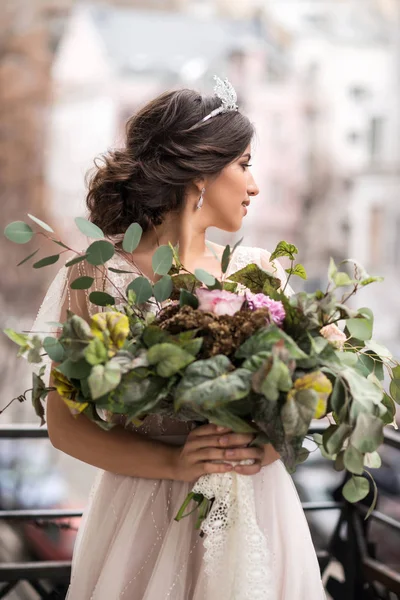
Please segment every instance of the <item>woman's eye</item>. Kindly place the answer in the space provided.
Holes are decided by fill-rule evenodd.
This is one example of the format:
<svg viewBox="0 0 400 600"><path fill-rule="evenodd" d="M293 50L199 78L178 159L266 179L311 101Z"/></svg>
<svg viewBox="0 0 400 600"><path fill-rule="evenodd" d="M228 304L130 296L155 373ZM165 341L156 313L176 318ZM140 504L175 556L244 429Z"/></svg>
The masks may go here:
<svg viewBox="0 0 400 600"><path fill-rule="evenodd" d="M243 167L246 168L252 167L252 164L242 164Z"/></svg>

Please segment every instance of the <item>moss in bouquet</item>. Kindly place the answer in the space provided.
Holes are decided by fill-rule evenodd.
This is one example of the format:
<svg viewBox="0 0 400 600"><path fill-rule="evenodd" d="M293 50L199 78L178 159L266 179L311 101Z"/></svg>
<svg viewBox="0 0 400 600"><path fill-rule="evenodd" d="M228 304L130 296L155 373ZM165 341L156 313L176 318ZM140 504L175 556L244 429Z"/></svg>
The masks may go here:
<svg viewBox="0 0 400 600"><path fill-rule="evenodd" d="M253 311L249 310L243 310L233 315L223 315L219 316L212 313L196 310L189 306L180 307L176 305L165 308L157 318L157 324L163 329L172 334L176 334L194 329L198 330L197 336L203 338L203 344L198 355L202 359L221 354L232 357L242 343L257 331L268 324L268 309L264 308Z"/></svg>

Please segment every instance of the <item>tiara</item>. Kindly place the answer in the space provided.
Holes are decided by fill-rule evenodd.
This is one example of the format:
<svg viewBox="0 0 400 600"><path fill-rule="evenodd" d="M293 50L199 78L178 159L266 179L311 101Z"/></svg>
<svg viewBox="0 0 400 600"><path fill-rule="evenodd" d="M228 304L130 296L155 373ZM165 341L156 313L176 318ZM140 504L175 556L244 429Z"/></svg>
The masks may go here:
<svg viewBox="0 0 400 600"><path fill-rule="evenodd" d="M226 77L225 80L221 80L218 76L214 75L214 80L216 81L216 85L214 87L214 95L218 97L222 102L221 106L215 109L200 121L200 123L204 122L217 115L221 113L238 110L237 99L237 94L234 88Z"/></svg>

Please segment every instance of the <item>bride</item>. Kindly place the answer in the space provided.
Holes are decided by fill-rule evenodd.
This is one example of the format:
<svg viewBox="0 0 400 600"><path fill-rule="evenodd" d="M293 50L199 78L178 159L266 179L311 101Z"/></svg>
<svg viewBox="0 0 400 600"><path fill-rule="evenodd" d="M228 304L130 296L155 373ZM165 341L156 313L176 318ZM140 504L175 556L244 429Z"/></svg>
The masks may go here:
<svg viewBox="0 0 400 600"><path fill-rule="evenodd" d="M47 400L47 421L50 440L57 449L99 468L75 546L68 600L245 600L321 600L325 597L315 553L306 520L293 483L272 446L248 447L254 436L221 429L211 424L198 427L169 418L146 417L140 428L124 427L123 416L111 431L105 432L83 416L73 417L60 397L54 391ZM230 84L219 80L214 97L203 97L194 91L186 89L164 93L150 102L128 121L125 147L108 153L97 167L89 185L87 200L90 218L121 249L108 264L120 271L141 272L154 282L151 259L156 246L169 243L178 244L181 261L190 272L200 267L219 277L222 247L206 241L206 230L212 226L230 232L239 231L248 206L260 192L250 170L253 128L247 117L238 110L234 91ZM201 475L230 472L239 474L252 484L254 515L268 552L268 558L262 564L262 585L259 572L251 570L251 560L225 570L220 574L217 589L209 587L205 558L207 535L200 537L194 526L196 515L192 514L178 523L173 519L186 496ZM52 319L64 321L68 308L86 319L99 310L87 300L87 292L70 289L68 283L79 275L90 274L82 262L67 270L65 266L57 277L55 298L59 314ZM231 273L251 262L272 271L268 251L251 247L238 247L229 268ZM138 247L131 256L124 253L118 240L132 222L140 223L144 233ZM96 275L96 289L123 288L133 278L131 273L109 272L108 277ZM239 466L214 461L251 459L254 464ZM277 263L279 278L285 279L283 268ZM228 554L237 552L232 543Z"/></svg>

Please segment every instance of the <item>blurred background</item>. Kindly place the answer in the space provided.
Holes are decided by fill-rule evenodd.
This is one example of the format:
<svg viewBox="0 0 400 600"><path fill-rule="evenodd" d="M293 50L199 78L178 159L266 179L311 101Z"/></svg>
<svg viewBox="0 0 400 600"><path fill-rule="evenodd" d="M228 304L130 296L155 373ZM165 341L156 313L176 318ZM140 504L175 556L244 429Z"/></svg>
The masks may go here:
<svg viewBox="0 0 400 600"><path fill-rule="evenodd" d="M243 244L273 249L282 238L299 246L299 258L308 272L308 282L294 281L294 289L312 291L325 285L329 256L339 261L347 257L358 259L372 275L384 275L385 282L368 287L356 297L358 306L369 305L375 312L375 338L400 356L400 40L400 2L396 0L120 0L83 2L71 0L0 0L0 150L1 226L32 214L51 224L62 239L79 244L73 218L84 213L85 175L96 156L121 143L126 120L149 99L170 88L191 87L208 94L213 92L213 74L229 78L238 92L240 110L248 115L257 129L252 165L261 192L250 208L241 231L234 235L210 229L210 240L227 244L244 236ZM48 440L4 440L0 440L0 508L84 507L95 470L54 450ZM57 265L39 270L15 265L38 246L45 247L40 239L20 248L0 237L0 328L30 329L48 285L57 272ZM71 554L78 521L65 530L15 526L0 521L0 561L23 557L68 558ZM342 477L316 455L297 471L295 478L302 500L329 500ZM1 406L31 386L30 370L23 360L16 360L16 346L0 335ZM383 451L384 466L376 475L386 513L399 517L400 464L387 448ZM338 515L333 512L309 517L316 545L325 545ZM0 416L1 423L38 423L30 405L16 402ZM399 543L377 527L375 533L384 561L396 566L400 563ZM38 598L21 583L7 598Z"/></svg>

